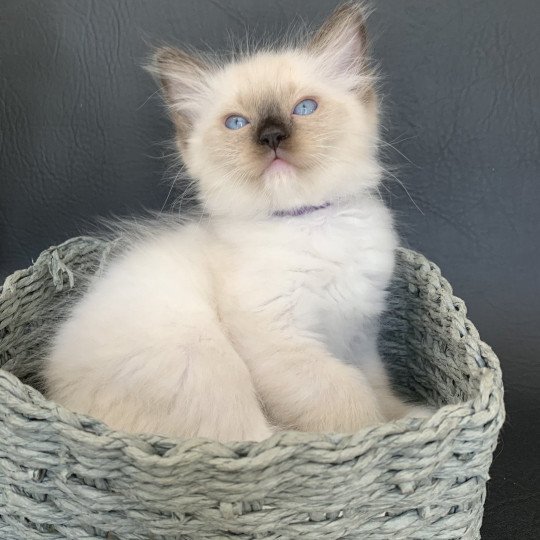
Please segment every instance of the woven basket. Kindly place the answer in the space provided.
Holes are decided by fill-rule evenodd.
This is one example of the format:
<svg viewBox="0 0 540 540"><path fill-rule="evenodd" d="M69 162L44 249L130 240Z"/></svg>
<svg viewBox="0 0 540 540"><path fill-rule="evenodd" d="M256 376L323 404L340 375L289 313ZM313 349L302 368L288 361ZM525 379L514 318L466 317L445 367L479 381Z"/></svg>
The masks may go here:
<svg viewBox="0 0 540 540"><path fill-rule="evenodd" d="M36 383L32 368L41 346L39 329L73 286L77 288L79 274L91 271L108 250L108 244L92 238L76 238L42 253L32 268L16 272L6 280L0 298L0 508L0 538L7 540L68 539L325 539L382 540L395 539L478 539L488 471L504 415L502 382L498 359L466 318L465 304L457 299L436 266L417 253L404 249L398 251L398 264L381 343L397 386L402 392L442 408L427 420L403 420L369 428L353 435L322 435L288 432L276 434L264 442L222 444L208 440L173 440L156 436L134 436L112 431L99 421L69 411L45 399L37 390L20 381Z"/></svg>

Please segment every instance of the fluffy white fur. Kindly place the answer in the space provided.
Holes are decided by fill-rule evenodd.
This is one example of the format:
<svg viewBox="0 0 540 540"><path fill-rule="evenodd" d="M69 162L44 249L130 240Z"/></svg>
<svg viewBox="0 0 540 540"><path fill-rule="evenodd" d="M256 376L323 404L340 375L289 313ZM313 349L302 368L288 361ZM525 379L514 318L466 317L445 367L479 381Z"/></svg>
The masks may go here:
<svg viewBox="0 0 540 540"><path fill-rule="evenodd" d="M223 440L262 440L278 429L349 433L371 424L425 411L405 404L393 394L377 350L378 318L385 306L385 290L392 273L397 239L388 209L375 194L381 171L377 159L377 106L370 73L365 64L365 33L360 8L350 4L338 10L307 45L262 51L222 64L172 49L160 50L154 64L178 130L178 146L188 171L196 181L207 217L187 224L157 227L123 251L90 286L53 339L45 373L50 398L73 410L97 416L115 429L189 437L202 436ZM278 151L286 166L275 171L268 168L275 151L256 143L257 128L270 117L286 125L291 134ZM295 118L290 111L305 96L317 99L318 108L313 115ZM235 132L225 129L223 119L232 113L246 115L251 124ZM275 215L295 208L330 203L328 207L296 215Z"/></svg>

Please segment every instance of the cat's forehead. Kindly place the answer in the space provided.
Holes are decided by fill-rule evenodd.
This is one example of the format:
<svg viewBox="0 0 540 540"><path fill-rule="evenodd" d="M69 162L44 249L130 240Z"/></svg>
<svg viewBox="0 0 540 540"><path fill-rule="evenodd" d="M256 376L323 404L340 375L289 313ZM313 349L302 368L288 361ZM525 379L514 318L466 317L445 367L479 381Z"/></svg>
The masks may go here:
<svg viewBox="0 0 540 540"><path fill-rule="evenodd" d="M290 52L282 53L259 53L243 60L229 65L224 70L221 90L228 105L234 105L240 108L240 112L248 112L252 114L262 114L284 108L289 108L292 102L301 97L313 87L313 76L309 60L298 53Z"/></svg>

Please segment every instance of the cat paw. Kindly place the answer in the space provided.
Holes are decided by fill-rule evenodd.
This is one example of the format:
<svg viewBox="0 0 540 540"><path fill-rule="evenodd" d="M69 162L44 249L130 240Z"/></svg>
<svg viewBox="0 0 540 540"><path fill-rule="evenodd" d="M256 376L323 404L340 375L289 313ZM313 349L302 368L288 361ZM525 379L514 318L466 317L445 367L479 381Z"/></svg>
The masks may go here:
<svg viewBox="0 0 540 540"><path fill-rule="evenodd" d="M418 418L422 419L431 417L435 413L436 409L432 407L420 405L413 405L408 407L408 412L403 416L406 418Z"/></svg>
<svg viewBox="0 0 540 540"><path fill-rule="evenodd" d="M272 426L268 425L262 425L257 428L244 436L243 440L249 441L258 442L265 440L274 434L278 430Z"/></svg>

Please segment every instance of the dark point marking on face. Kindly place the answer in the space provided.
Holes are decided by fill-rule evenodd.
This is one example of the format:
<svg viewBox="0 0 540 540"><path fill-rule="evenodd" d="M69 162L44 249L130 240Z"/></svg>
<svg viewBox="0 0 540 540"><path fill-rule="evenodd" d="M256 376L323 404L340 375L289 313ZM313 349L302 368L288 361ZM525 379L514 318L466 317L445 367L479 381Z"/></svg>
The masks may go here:
<svg viewBox="0 0 540 540"><path fill-rule="evenodd" d="M258 119L254 133L254 140L257 144L270 147L275 150L282 142L290 137L292 133L292 122L289 114L287 116L283 105L279 106L275 101L270 101L261 107L258 115Z"/></svg>
<svg viewBox="0 0 540 540"><path fill-rule="evenodd" d="M285 140L289 138L292 132L290 122L284 122L281 118L277 117L268 116L259 121L255 134L255 139L258 144L268 146L274 150Z"/></svg>

